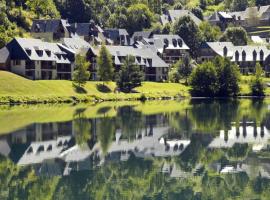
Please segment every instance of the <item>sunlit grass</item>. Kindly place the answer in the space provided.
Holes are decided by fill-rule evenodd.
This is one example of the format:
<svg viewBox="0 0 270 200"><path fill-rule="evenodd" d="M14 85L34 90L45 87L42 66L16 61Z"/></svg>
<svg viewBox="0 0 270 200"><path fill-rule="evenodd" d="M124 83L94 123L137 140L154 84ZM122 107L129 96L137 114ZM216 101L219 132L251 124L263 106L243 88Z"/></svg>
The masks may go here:
<svg viewBox="0 0 270 200"><path fill-rule="evenodd" d="M131 99L136 100L140 98L143 93L146 98L155 98L183 96L189 96L188 87L181 84L169 83L165 83L145 82L142 86L135 89L138 93L131 93L127 94L120 92L116 92L116 84L113 82L109 82L107 83L90 81L86 83L83 92L79 92L74 87L71 81L59 80L48 80L32 81L8 72L0 71L0 102L62 102L83 101L106 100L129 100ZM100 89L104 84L107 89L106 93Z"/></svg>

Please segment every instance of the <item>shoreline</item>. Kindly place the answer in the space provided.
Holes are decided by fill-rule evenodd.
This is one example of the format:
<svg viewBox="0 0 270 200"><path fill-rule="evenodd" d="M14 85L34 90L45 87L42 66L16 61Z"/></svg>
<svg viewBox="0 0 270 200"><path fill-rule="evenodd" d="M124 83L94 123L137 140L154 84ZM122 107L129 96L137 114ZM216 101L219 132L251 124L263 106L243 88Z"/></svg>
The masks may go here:
<svg viewBox="0 0 270 200"><path fill-rule="evenodd" d="M69 96L71 97L65 96L18 96L20 97L9 95L11 96L0 96L0 105L35 105L42 104L40 105L53 104L75 104L73 105L84 103L92 103L113 102L136 101L138 102L161 101L171 101L184 100L188 99L193 100L205 99L212 100L217 100L240 99L260 99L269 98L269 95L263 96L259 96L241 95L234 97L203 97L181 96L166 96L154 97L150 95L141 94L137 93L133 93L134 97L131 97L128 93L126 98L97 98L91 95L87 96Z"/></svg>

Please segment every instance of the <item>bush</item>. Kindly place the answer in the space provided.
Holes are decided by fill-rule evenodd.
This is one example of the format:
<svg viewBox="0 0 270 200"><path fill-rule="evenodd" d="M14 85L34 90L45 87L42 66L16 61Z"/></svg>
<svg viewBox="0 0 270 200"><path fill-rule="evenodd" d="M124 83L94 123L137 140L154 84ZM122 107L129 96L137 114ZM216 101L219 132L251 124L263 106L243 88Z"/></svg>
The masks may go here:
<svg viewBox="0 0 270 200"><path fill-rule="evenodd" d="M210 97L211 97L215 96L219 89L218 83L218 79L217 72L213 63L211 62L205 62L200 65L194 70L193 71L190 78L190 85L192 86L192 90L191 92L193 96Z"/></svg>
<svg viewBox="0 0 270 200"><path fill-rule="evenodd" d="M197 96L205 96L210 97L217 96L226 97L231 96L235 96L238 94L239 90L240 73L238 67L234 64L233 64L227 59L222 58L218 57L212 62L205 62L198 66L192 73L190 79L190 83L192 87L192 95Z"/></svg>
<svg viewBox="0 0 270 200"><path fill-rule="evenodd" d="M265 89L262 78L261 78L263 71L260 65L258 63L256 66L256 73L254 77L251 82L250 87L251 92L252 96L265 96Z"/></svg>

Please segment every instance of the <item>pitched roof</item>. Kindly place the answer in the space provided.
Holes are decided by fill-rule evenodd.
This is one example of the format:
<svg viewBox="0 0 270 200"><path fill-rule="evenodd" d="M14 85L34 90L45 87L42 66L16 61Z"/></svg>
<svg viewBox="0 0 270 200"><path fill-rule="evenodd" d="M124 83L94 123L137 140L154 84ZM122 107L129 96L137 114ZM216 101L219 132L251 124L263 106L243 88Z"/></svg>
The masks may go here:
<svg viewBox="0 0 270 200"><path fill-rule="evenodd" d="M168 13L169 16L171 21L172 21L173 24L177 19L178 19L185 16L190 16L190 17L194 22L197 25L199 25L202 21L191 12L192 11L186 10L169 10Z"/></svg>
<svg viewBox="0 0 270 200"><path fill-rule="evenodd" d="M153 35L153 38L148 39L144 39L144 45L142 46L149 46L152 50L156 52L163 53L164 49L179 49L188 50L189 48L185 43L182 38L177 35L168 35L166 34L162 35L157 34ZM141 45L140 47L142 47Z"/></svg>
<svg viewBox="0 0 270 200"><path fill-rule="evenodd" d="M73 50L77 53L83 52L87 52L90 47L91 49L91 45L87 42L79 37L75 37L73 38L63 38L63 44L67 47Z"/></svg>
<svg viewBox="0 0 270 200"><path fill-rule="evenodd" d="M43 42L44 41L38 39L22 38L15 38L14 40L16 41L21 48L21 49L28 58L28 59L33 60L50 61L54 61L58 63L70 63L70 61L65 57L66 53L60 49L59 44L55 43ZM43 55L38 55L37 51L41 51ZM16 52L16 49L11 50ZM50 52L51 53L50 55L46 52Z"/></svg>
<svg viewBox="0 0 270 200"><path fill-rule="evenodd" d="M59 19L47 19L43 20L34 20L31 28L31 32L36 32L37 28L38 30L38 32L50 32L52 33L57 32L59 26L61 25L65 28L69 27L70 26L67 20Z"/></svg>
<svg viewBox="0 0 270 200"><path fill-rule="evenodd" d="M235 46L230 42L207 42L207 45L220 56L224 56L224 48L226 47L228 51L227 52L227 57L230 57L232 61L244 61L242 54L244 51L245 57L245 61L254 61L254 52L256 52L256 61L261 61L260 53L261 51L265 54L264 55L263 59L266 59L269 54L270 56L270 50L268 50L266 46L262 45L256 46L249 45L243 46ZM237 60L236 57L236 52L240 53L239 54L239 59Z"/></svg>
<svg viewBox="0 0 270 200"><path fill-rule="evenodd" d="M134 32L133 36L132 37L133 41L135 37L137 37L140 38L138 37L145 38L150 38L153 33L151 32L153 31L137 31L139 32Z"/></svg>
<svg viewBox="0 0 270 200"><path fill-rule="evenodd" d="M143 49L139 49L129 46L106 46L106 47L110 53L114 56L115 56L115 61L114 59L115 64L117 64L121 65L121 59L118 58L129 56L127 55L131 55L135 57L136 59L136 64L148 66L152 65L152 67L169 67L159 56L150 49L147 48ZM146 59L150 59L152 60L152 64L148 63L148 60ZM137 59L140 57L142 59Z"/></svg>

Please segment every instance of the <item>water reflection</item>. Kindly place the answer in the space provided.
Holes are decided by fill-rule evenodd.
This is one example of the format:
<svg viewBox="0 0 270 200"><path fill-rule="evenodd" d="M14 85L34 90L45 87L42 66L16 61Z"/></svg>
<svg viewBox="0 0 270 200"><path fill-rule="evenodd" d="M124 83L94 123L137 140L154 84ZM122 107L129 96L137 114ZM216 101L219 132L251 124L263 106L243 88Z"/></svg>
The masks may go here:
<svg viewBox="0 0 270 200"><path fill-rule="evenodd" d="M19 183L22 179L30 180L25 185L20 183L18 189L13 189L9 191L0 185L0 197L10 199L17 197L27 200L34 187L44 187L49 190L47 181L51 179L56 182L51 191L52 199L98 199L124 199L131 195L139 199L200 199L254 198L267 196L270 188L270 147L268 142L270 137L269 110L270 101L235 100L231 101L216 101L194 100L190 102L154 102L142 104L138 103L130 105L112 105L83 106L63 108L65 111L63 120L55 120L51 114L45 121L43 112L42 122L32 117L19 128L13 128L0 137L0 177L9 185L14 182ZM8 116L8 112L17 114L11 117L14 121L21 120L21 112L27 120L29 115L33 114L31 108L7 108L1 108L0 116ZM76 183L85 189L79 194L79 188ZM207 187L212 187L211 191L203 193ZM97 187L101 184L106 184L103 189ZM0 118L0 124L4 123L5 118ZM124 187L131 192L123 193ZM9 129L4 127L0 132ZM48 113L56 113L52 109ZM30 189L23 191L26 186ZM6 173L5 168L10 169Z"/></svg>

